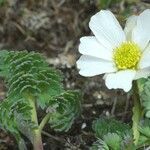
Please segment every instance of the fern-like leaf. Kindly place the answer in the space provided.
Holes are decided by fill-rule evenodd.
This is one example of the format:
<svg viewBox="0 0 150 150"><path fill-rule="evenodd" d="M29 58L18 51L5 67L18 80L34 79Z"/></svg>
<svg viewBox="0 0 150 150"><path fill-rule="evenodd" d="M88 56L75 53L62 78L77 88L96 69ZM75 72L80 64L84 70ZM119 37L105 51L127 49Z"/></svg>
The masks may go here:
<svg viewBox="0 0 150 150"><path fill-rule="evenodd" d="M103 118L99 118L101 119L98 119L94 121L92 126L94 131L95 131L97 137L100 138L101 138L109 132L112 133L116 133L122 136L124 136L127 132L131 132L129 131L131 130L129 126L114 119Z"/></svg>
<svg viewBox="0 0 150 150"><path fill-rule="evenodd" d="M5 65L1 65L1 69L3 72L7 72L7 76L8 80L7 79L8 89L8 94L7 96L15 99L16 95L21 95L19 96L24 97L27 95L31 95L37 99L37 102L39 106L43 109L45 108L47 104L51 97L56 96L63 92L62 83L61 84L62 78L60 72L59 72L54 69L49 67L47 62L46 62L44 57L43 57L39 54L34 52L28 53L27 51L17 52L8 52L4 51L2 57L0 57L0 59L3 59L5 64L8 64L6 68Z"/></svg>
<svg viewBox="0 0 150 150"><path fill-rule="evenodd" d="M24 134L32 143L32 132L31 134L32 129L36 127L31 120L31 108L29 103L28 98L31 97L36 100L37 106L41 107L42 109L46 109L48 106L47 113L51 113L51 116L49 122L53 128L57 131L68 131L74 121L75 117L79 115L81 108L81 97L79 93L75 91L70 91L64 92L62 85L62 76L60 72L50 67L49 66L44 57L37 53L31 52L30 54L26 51L17 52L11 51L10 52L6 51L0 51L0 76L5 78L5 82L7 83L8 92L7 93L6 100L3 100L0 104L0 127L12 133L16 138L24 150L25 148L23 142L21 138L21 134Z"/></svg>
<svg viewBox="0 0 150 150"><path fill-rule="evenodd" d="M75 118L80 114L81 108L81 95L76 91L67 91L61 94L61 95L56 97L52 100L51 101L50 108L48 110L51 114L51 116L49 122L52 128L57 131L68 131L73 123Z"/></svg>
<svg viewBox="0 0 150 150"><path fill-rule="evenodd" d="M9 57L9 52L5 50L1 51L0 52L0 77L7 78L8 78L9 74L9 70L8 67L9 69L9 64L7 63L5 63L4 59L5 60L8 55Z"/></svg>
<svg viewBox="0 0 150 150"><path fill-rule="evenodd" d="M142 121L141 122L139 126L139 129L140 133L147 137L148 138L150 138L150 120L148 119L146 119Z"/></svg>
<svg viewBox="0 0 150 150"><path fill-rule="evenodd" d="M92 150L121 150L122 148L122 144L121 146L122 142L122 136L121 138L118 134L114 133L107 133L107 134L103 136L103 141L102 139L98 139L93 145L91 149Z"/></svg>
<svg viewBox="0 0 150 150"><path fill-rule="evenodd" d="M147 118L150 118L150 100L149 102L150 96L150 79L146 79L148 80L145 80L141 83L140 81L139 86L142 86L143 87L140 92L141 103L144 108L145 114Z"/></svg>
<svg viewBox="0 0 150 150"><path fill-rule="evenodd" d="M4 78L7 85L8 90L6 100L3 100L0 104L0 122L1 126L0 127L10 132L14 135L18 142L18 144L23 145L21 137L21 133L28 137L32 143L31 128L35 127L31 120L31 115L30 111L31 109L28 102L26 98L30 95L30 96L34 97L37 101L38 106L44 109L49 102L50 99L54 96L60 95L63 90L61 80L62 82L62 78L60 73L54 69L49 67L47 62L46 62L44 57L37 53L31 52L30 54L26 51L17 52L11 51L7 51L3 50L5 51L0 51L0 76Z"/></svg>
<svg viewBox="0 0 150 150"><path fill-rule="evenodd" d="M104 141L100 139L97 140L97 141L93 143L92 148L91 146L90 150L110 150L108 146L105 142L106 141Z"/></svg>
<svg viewBox="0 0 150 150"><path fill-rule="evenodd" d="M104 136L103 138L105 142L110 148L110 149L115 150L120 150L121 149L121 145L122 139L118 134L114 133L109 133L105 135Z"/></svg>
<svg viewBox="0 0 150 150"><path fill-rule="evenodd" d="M30 128L32 127L30 123L31 123L30 112L31 108L30 107L24 99L18 99L20 98L16 99L16 102L9 100L11 99L2 100L4 101L0 103L0 125L1 123L0 127L4 130L9 131L16 139L18 143L18 146L20 150L25 150L27 149L25 145L25 143L21 136L20 131L20 123L23 124L25 122ZM18 120L19 117L19 122Z"/></svg>
<svg viewBox="0 0 150 150"><path fill-rule="evenodd" d="M121 122L114 119L105 118L101 118L94 121L92 126L94 131L95 131L96 137L99 139L93 144L92 148L94 148L91 150L120 150L127 149L133 147L132 132L131 128L126 124L122 123Z"/></svg>

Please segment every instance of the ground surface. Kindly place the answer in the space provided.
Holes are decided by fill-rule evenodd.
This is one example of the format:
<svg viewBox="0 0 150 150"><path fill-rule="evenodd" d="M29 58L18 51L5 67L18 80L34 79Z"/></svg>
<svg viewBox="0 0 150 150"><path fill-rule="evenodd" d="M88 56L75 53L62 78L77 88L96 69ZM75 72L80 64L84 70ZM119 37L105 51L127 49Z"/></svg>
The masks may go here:
<svg viewBox="0 0 150 150"><path fill-rule="evenodd" d="M146 8L150 7L148 3L139 2L138 0L126 1L121 1L107 5L106 4L100 5L98 0L10 0L0 2L0 49L19 50L37 51L45 55L49 64L59 69L64 73L64 82L67 89L80 89L83 93L84 100L82 105L83 109L82 114L76 121L68 133L56 133L52 131L47 126L45 129L46 133L43 134L43 141L45 150L88 150L90 146L95 139L91 127L92 121L101 116L111 116L130 124L131 108L132 103L127 95L122 91L108 90L105 86L101 76L98 77L88 78L81 77L78 73L75 63L79 56L78 49L79 37L92 34L88 27L88 23L91 16L103 8L108 8L112 10L124 26L125 18L131 14L137 14ZM1 131L0 134L0 150L4 150L6 149L13 150L13 149L17 150L16 144L13 138L8 134ZM1 100L4 94L2 83L1 84L0 91Z"/></svg>

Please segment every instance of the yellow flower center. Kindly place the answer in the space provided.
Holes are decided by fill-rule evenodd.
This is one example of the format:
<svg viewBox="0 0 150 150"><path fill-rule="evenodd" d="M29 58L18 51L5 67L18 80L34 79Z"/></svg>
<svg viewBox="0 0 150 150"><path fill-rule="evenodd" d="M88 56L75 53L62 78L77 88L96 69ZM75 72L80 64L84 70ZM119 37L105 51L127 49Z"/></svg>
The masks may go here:
<svg viewBox="0 0 150 150"><path fill-rule="evenodd" d="M119 69L117 70L132 69L137 69L137 66L139 61L141 57L141 51L138 45L132 42L125 42L123 43L118 47L114 49L113 54L113 58L117 68Z"/></svg>

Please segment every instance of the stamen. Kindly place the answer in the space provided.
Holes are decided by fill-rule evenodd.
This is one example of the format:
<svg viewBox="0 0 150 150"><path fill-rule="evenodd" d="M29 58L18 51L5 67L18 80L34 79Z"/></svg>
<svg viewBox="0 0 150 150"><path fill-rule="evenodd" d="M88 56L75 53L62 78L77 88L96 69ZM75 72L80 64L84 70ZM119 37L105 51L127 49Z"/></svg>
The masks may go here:
<svg viewBox="0 0 150 150"><path fill-rule="evenodd" d="M113 58L115 62L116 66L119 69L117 70L132 69L137 69L139 60L140 60L141 56L141 52L140 47L136 44L132 42L125 42L123 43L119 46L120 47L115 48L113 54Z"/></svg>

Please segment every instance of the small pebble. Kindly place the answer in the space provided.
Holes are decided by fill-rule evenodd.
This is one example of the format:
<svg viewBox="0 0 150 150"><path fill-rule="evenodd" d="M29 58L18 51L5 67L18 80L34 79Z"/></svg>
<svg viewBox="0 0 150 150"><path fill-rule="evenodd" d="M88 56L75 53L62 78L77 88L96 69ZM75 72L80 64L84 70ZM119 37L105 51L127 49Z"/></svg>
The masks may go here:
<svg viewBox="0 0 150 150"><path fill-rule="evenodd" d="M81 127L81 129L87 128L85 127L87 126L86 123L83 123Z"/></svg>

